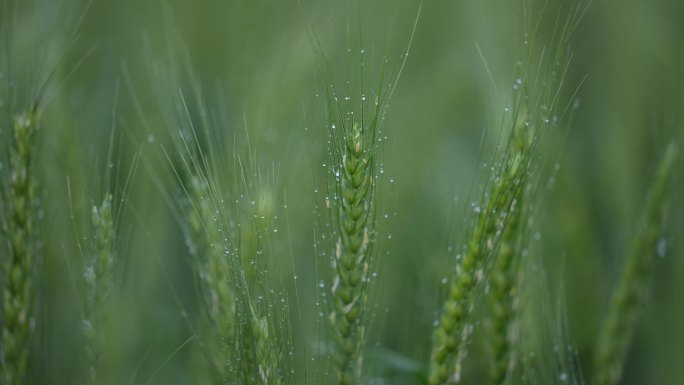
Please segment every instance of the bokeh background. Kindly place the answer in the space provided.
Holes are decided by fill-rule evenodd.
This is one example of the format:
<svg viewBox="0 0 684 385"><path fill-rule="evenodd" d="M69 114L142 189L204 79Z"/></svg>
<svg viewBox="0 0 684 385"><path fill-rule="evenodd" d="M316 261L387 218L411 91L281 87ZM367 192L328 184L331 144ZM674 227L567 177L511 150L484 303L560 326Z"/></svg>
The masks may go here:
<svg viewBox="0 0 684 385"><path fill-rule="evenodd" d="M291 305L297 289L299 310L291 318L297 366L302 365L319 339L314 229L325 219L315 207L322 199L326 150L325 109L310 30L314 32L330 66L343 75L350 67L349 40L361 24L364 50L377 62L401 63L420 5L417 1L204 0L36 1L4 2L1 8L5 15L16 6L11 37L4 41L16 70L15 87L35 90L56 67L47 89L38 160L42 191L42 263L36 349L31 377L35 384L74 384L83 381L82 339L78 322L79 281L84 259L76 244L83 236L89 210L109 183L123 201L119 223L119 249L123 263L111 335L114 346L106 358L113 384L186 384L190 349L179 347L193 334L182 314L197 312L192 274L182 232L158 184L168 175L159 154L177 127L169 127L155 89L156 65L178 66L168 48L179 46L193 64L196 79L183 78L167 88L190 94L193 86L202 85L207 107L221 116L219 128L239 146L253 146L261 168L277 171L277 183L272 192L280 213L279 254L283 291L289 294ZM446 287L440 283L453 267L488 152L481 150L504 107L496 97L485 61L499 90L511 91L515 61L522 37L520 1L424 1L408 58L386 114L379 230L382 247L373 301L374 317L368 344L381 362L368 368L389 383L418 383L407 371L428 359L432 326ZM555 297L565 303L571 343L577 348L584 373L590 373L593 342L628 248L656 164L669 141L682 139L684 100L684 3L673 0L595 0L571 38L572 59L564 91L569 99L578 86L579 106L570 125L557 136L559 150L549 160L558 165L552 188L545 189L537 223L540 254ZM658 259L648 297L627 362L624 384L684 384L684 301L684 227L682 161L675 167L665 253ZM554 1L540 17L551 19L577 5L576 1ZM113 176L108 176L106 154L115 128ZM226 146L224 156L231 160L236 147ZM543 2L531 1L533 9L542 10ZM541 41L550 30L540 29Z"/></svg>

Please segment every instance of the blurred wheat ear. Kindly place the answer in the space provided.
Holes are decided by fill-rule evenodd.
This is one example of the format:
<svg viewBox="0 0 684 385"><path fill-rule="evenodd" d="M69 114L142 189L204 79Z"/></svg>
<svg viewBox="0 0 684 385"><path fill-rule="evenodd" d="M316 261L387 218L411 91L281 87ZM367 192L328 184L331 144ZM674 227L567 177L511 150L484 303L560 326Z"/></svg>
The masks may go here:
<svg viewBox="0 0 684 385"><path fill-rule="evenodd" d="M217 216L213 196L208 182L203 175L192 175L189 187L189 200L192 206L188 211L188 242L191 246L191 252L198 275L205 319L201 333L206 337L203 342L205 346L207 358L213 368L219 382L227 377L226 364L234 355L235 313L235 295L229 278L228 257L224 251L224 240L221 234L221 227L222 223Z"/></svg>
<svg viewBox="0 0 684 385"><path fill-rule="evenodd" d="M272 259L275 215L272 211L275 198L269 192L275 188L277 177L275 170L264 178L248 142L245 148L235 145L236 152L227 157L222 134L225 122L202 119L198 128L194 126L188 112L188 102L181 93L180 105L174 103L161 106L181 109L169 111L170 123L184 128L175 139L176 154L164 152L174 175L179 183L172 206L177 212L191 257L199 304L198 326L190 325L192 332L198 335L199 345L193 355L197 355L192 375L196 381L212 384L278 385L292 380L292 363L283 357L283 351L291 350L288 319L278 313L277 302L287 310L287 301L282 297L276 302L278 277ZM199 87L189 101L191 106L205 112ZM177 168L171 160L174 154L181 158L183 166ZM250 154L244 160L240 155L243 149ZM190 77L194 73L189 67Z"/></svg>
<svg viewBox="0 0 684 385"><path fill-rule="evenodd" d="M86 297L83 305L82 318L82 327L86 342L86 350L90 380L95 384L98 380L98 369L99 363L104 353L101 346L106 337L106 332L103 331L104 320L108 305L108 301L114 289L115 238L115 227L112 212L112 196L108 193L100 205L92 207L91 226L93 234L92 249L92 256L83 275L86 287Z"/></svg>
<svg viewBox="0 0 684 385"><path fill-rule="evenodd" d="M40 112L36 108L15 118L12 127L12 139L9 151L9 179L2 197L5 201L6 217L2 227L2 233L7 239L8 248L6 257L2 258L2 331L0 343L0 366L2 383L9 385L23 384L27 374L31 342L34 331L34 318L36 246L35 228L36 224L35 192L36 184L32 168L36 132L40 123Z"/></svg>
<svg viewBox="0 0 684 385"><path fill-rule="evenodd" d="M662 240L666 218L666 211L671 173L677 154L677 146L672 141L666 149L658 167L646 198L646 203L619 281L612 298L607 316L602 325L595 348L594 361L593 385L616 385L620 380L623 373L624 363L637 323L640 309L644 304L653 266L653 259L659 252L659 244Z"/></svg>

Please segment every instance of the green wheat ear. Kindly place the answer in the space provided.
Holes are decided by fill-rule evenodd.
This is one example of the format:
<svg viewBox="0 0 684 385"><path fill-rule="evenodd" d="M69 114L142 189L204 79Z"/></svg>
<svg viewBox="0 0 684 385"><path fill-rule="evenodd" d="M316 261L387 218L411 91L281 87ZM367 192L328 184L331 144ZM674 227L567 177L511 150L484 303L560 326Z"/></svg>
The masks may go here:
<svg viewBox="0 0 684 385"><path fill-rule="evenodd" d="M3 310L2 331L0 343L0 376L2 384L15 385L24 383L27 372L30 352L30 346L34 329L33 307L35 292L34 284L36 255L35 242L35 181L32 167L35 137L40 121L40 114L37 108L18 117L13 122L10 152L10 176L8 185L3 197L6 201L7 217L2 227L2 233L7 239L8 248L6 257L2 261L2 306Z"/></svg>
<svg viewBox="0 0 684 385"><path fill-rule="evenodd" d="M593 385L614 385L619 382L623 372L624 362L638 320L639 310L643 306L653 267L653 260L657 252L659 242L663 234L667 199L669 190L668 185L672 169L677 153L677 149L674 143L670 143L659 165L647 196L646 204L629 253L625 262L620 280L612 298L608 314L603 324L595 347Z"/></svg>
<svg viewBox="0 0 684 385"><path fill-rule="evenodd" d="M515 304L519 291L519 268L523 262L527 228L525 220L529 211L530 187L537 180L530 180L531 159L535 146L535 125L530 119L526 103L521 102L516 115L509 143L509 153L514 155L509 162L525 158L519 178L514 178L510 181L520 184L513 191L514 196L510 204L505 220L500 222L501 232L497 247L492 254L493 261L490 273L490 293L488 297L491 313L491 330L489 340L492 356L490 364L490 378L493 384L501 384L505 383L514 362L515 348L513 344L515 330L514 326L518 311Z"/></svg>
<svg viewBox="0 0 684 385"><path fill-rule="evenodd" d="M83 308L82 325L87 345L86 350L91 380L94 384L98 378L98 364L103 354L100 344L104 337L103 333L104 315L106 311L108 301L114 289L115 235L115 228L112 213L112 196L108 194L99 207L95 206L92 208L91 221L93 232L92 258L84 273L84 280L86 285L87 295Z"/></svg>
<svg viewBox="0 0 684 385"><path fill-rule="evenodd" d="M355 384L359 375L359 353L365 337L362 320L367 300L366 284L371 256L371 244L374 233L372 215L374 207L373 182L373 147L372 136L365 134L355 121L351 128L343 128L342 137L339 141L335 141L335 150L338 155L339 178L336 177L336 190L338 198L334 200L335 227L339 236L335 248L335 276L332 290L334 309L330 316L332 326L337 347L333 363L339 384L348 385Z"/></svg>
<svg viewBox="0 0 684 385"><path fill-rule="evenodd" d="M225 242L221 234L222 223L217 216L212 193L209 184L202 176L192 175L188 190L189 198L192 204L192 209L188 210L189 233L188 237L192 246L191 251L198 274L201 291L204 302L204 314L206 318L203 332L206 336L203 342L207 350L207 356L219 381L225 380L228 376L226 363L233 357L234 351L235 317L235 295L229 277L228 257L224 251Z"/></svg>
<svg viewBox="0 0 684 385"><path fill-rule="evenodd" d="M281 371L281 362L278 356L278 353L273 343L272 339L275 333L271 320L265 316L259 317L256 311L252 310L251 331L254 341L255 353L257 368L258 385L281 385L283 382Z"/></svg>
<svg viewBox="0 0 684 385"><path fill-rule="evenodd" d="M470 231L465 251L459 262L449 290L448 296L443 305L439 323L433 334L433 346L429 366L428 381L430 385L437 385L447 383L449 378L459 377L458 369L466 338L468 316L474 305L476 287L492 253L497 249L502 234L512 237L517 233L517 223L515 205L520 203L529 170L535 141L528 139L529 132L525 125L526 119L517 119L510 136L509 144L498 176L494 178L488 190L488 199L481 208ZM510 245L504 244L504 248Z"/></svg>
<svg viewBox="0 0 684 385"><path fill-rule="evenodd" d="M491 277L491 288L490 303L492 315L492 333L490 338L492 357L490 376L493 384L503 384L514 360L514 352L512 338L514 320L516 315L515 300L518 293L518 266L522 257L524 227L522 223L523 217L523 211L522 202L517 201L512 204L509 222L501 236L499 247L495 256Z"/></svg>

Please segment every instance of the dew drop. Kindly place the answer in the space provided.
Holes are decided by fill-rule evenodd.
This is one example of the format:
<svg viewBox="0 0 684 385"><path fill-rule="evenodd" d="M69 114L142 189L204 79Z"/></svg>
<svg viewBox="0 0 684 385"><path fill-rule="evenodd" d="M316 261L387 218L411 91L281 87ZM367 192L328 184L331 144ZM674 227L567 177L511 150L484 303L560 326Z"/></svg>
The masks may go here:
<svg viewBox="0 0 684 385"><path fill-rule="evenodd" d="M578 109L580 106L580 99L576 98L573 103L573 109Z"/></svg>
<svg viewBox="0 0 684 385"><path fill-rule="evenodd" d="M656 252L657 252L658 257L663 258L666 256L667 246L667 241L664 239L660 239L657 244Z"/></svg>

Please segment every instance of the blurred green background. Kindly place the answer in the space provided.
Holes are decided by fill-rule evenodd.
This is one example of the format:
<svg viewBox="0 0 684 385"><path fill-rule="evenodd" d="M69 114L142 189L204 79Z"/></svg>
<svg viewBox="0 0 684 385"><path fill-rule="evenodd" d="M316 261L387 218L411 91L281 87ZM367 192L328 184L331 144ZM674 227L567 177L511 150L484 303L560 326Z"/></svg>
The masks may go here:
<svg viewBox="0 0 684 385"><path fill-rule="evenodd" d="M283 228L276 257L292 304L296 274L301 313L291 315L298 365L309 356L318 338L314 230L321 220L314 207L322 199L325 153L324 105L307 23L315 33L332 68L343 74L349 69L348 37L361 21L365 49L378 62L385 54L391 64L401 63L419 7L418 1L246 0L91 1L18 1L10 61L18 67L16 84L39 85L52 67L58 68L47 92L39 158L43 210L42 279L36 355L31 376L35 384L73 384L82 381L77 285L83 261L76 246L91 206L97 202L107 182L120 193L132 164L136 165L130 179L120 222L120 252L125 261L112 330L113 350L106 358L115 384L185 384L190 348L172 353L193 334L181 313L197 311L188 255L179 226L156 184L167 172L159 168L160 148L177 129L166 124L154 90L154 63L168 63L167 47L178 43L186 48L210 110L221 114L223 135L244 144L248 135L263 169L277 169L279 210ZM424 365L429 354L432 326L445 290L440 282L453 267L486 155L481 149L504 106L500 105L475 44L479 46L500 90L510 91L517 49L522 39L520 2L425 0L409 56L386 115L383 154L384 183L380 195L382 252L373 300L375 320L370 331L369 347L382 347ZM640 213L655 165L669 141L682 138L684 102L684 3L674 0L597 0L592 3L571 40L572 58L565 91L569 96L579 84L579 107L569 128L557 136L561 150L549 158L559 166L553 188L547 189L536 225L541 236L539 248L553 288L563 285L571 340L586 373L591 371L591 348ZM681 159L675 169L665 257L657 259L654 279L626 366L624 384L684 384L684 305L683 188ZM115 177L104 180L111 127L117 127ZM551 19L566 12L575 1L552 1L543 17ZM382 374L392 384L414 383L410 375L395 371ZM191 81L167 86L190 94ZM234 148L227 145L224 156L231 160ZM72 30L79 36L68 46ZM389 369L378 363L378 375ZM287 196L287 213L280 209Z"/></svg>

